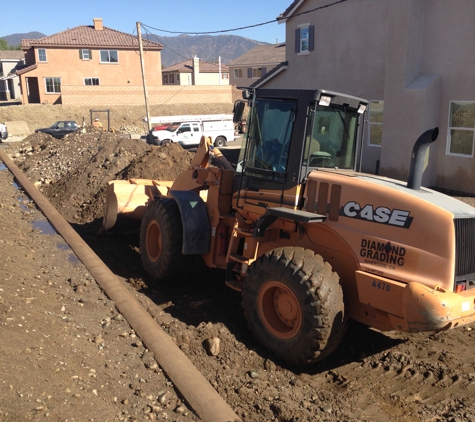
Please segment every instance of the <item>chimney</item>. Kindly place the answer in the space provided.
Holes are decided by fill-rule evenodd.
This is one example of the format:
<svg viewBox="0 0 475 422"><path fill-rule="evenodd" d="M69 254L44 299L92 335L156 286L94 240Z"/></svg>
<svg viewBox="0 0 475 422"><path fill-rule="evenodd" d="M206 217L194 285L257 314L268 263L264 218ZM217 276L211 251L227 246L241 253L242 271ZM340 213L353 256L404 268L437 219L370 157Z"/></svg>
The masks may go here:
<svg viewBox="0 0 475 422"><path fill-rule="evenodd" d="M104 30L103 29L103 19L101 18L93 18L94 25L94 29L98 31Z"/></svg>
<svg viewBox="0 0 475 422"><path fill-rule="evenodd" d="M195 55L193 58L192 63L193 61L193 71L194 85L197 85L198 76L200 72L199 65L199 58Z"/></svg>

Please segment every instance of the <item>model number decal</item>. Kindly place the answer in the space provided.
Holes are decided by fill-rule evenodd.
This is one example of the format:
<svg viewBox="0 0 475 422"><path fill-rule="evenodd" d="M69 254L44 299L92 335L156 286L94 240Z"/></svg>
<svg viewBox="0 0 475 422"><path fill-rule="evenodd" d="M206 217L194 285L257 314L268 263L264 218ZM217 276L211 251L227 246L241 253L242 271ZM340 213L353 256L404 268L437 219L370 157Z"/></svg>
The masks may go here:
<svg viewBox="0 0 475 422"><path fill-rule="evenodd" d="M372 284L372 287L375 288L379 289L383 291L390 292L390 288L391 288L390 284L388 284L384 282L377 282L375 279Z"/></svg>
<svg viewBox="0 0 475 422"><path fill-rule="evenodd" d="M349 201L340 209L340 215L351 218L362 220L404 228L409 228L414 218L410 216L410 212L405 210L393 209L383 206L374 207L373 205L368 204L363 207L357 202L353 201Z"/></svg>

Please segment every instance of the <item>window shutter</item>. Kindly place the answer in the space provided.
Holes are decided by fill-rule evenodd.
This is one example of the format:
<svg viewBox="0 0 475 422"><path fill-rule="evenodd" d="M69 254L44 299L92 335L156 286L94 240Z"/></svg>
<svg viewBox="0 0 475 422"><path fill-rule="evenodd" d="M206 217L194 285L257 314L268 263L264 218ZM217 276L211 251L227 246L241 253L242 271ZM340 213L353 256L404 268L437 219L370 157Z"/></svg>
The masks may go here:
<svg viewBox="0 0 475 422"><path fill-rule="evenodd" d="M300 52L300 30L298 27L295 31L295 52L298 53Z"/></svg>
<svg viewBox="0 0 475 422"><path fill-rule="evenodd" d="M247 71L248 69L247 76L248 78L252 78L252 68L248 68Z"/></svg>
<svg viewBox="0 0 475 422"><path fill-rule="evenodd" d="M92 50L88 50L89 52L89 58L91 61L92 57Z"/></svg>
<svg viewBox="0 0 475 422"><path fill-rule="evenodd" d="M79 49L79 57L81 61L82 59L82 51L83 50Z"/></svg>
<svg viewBox="0 0 475 422"><path fill-rule="evenodd" d="M313 51L314 49L314 39L315 27L314 25L310 25L309 28L309 51Z"/></svg>
<svg viewBox="0 0 475 422"><path fill-rule="evenodd" d="M266 67L262 67L261 70L261 76L265 75L267 72Z"/></svg>

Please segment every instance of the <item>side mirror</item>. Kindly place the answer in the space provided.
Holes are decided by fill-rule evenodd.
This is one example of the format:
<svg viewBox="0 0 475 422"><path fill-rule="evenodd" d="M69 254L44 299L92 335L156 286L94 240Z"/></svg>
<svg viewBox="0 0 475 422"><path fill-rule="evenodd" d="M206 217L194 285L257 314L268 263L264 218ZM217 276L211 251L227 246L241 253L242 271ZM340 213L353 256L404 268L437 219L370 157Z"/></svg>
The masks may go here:
<svg viewBox="0 0 475 422"><path fill-rule="evenodd" d="M234 104L233 113L233 122L235 123L239 123L242 119L243 114L245 106L245 104L244 102L240 100L236 100Z"/></svg>

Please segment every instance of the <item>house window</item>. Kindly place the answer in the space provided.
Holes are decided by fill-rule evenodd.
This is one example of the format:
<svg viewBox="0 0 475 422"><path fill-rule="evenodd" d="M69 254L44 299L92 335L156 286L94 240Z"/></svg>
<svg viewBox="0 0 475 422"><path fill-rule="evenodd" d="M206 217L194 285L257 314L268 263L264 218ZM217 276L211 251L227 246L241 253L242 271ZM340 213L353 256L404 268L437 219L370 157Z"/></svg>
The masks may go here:
<svg viewBox="0 0 475 422"><path fill-rule="evenodd" d="M222 79L226 79L225 80L229 79L229 74L227 73L222 73Z"/></svg>
<svg viewBox="0 0 475 422"><path fill-rule="evenodd" d="M91 50L87 49L83 49L79 50L80 59L83 60L91 60L92 57Z"/></svg>
<svg viewBox="0 0 475 422"><path fill-rule="evenodd" d="M45 78L45 81L46 93L60 93L61 91L61 79L59 78Z"/></svg>
<svg viewBox="0 0 475 422"><path fill-rule="evenodd" d="M164 84L168 84L168 76L169 75L165 74L163 76L163 82Z"/></svg>
<svg viewBox="0 0 475 422"><path fill-rule="evenodd" d="M234 69L234 78L239 79L241 79L243 77L242 74L242 69Z"/></svg>
<svg viewBox="0 0 475 422"><path fill-rule="evenodd" d="M314 50L314 25L306 24L298 27L295 31L295 52L298 54L307 54Z"/></svg>
<svg viewBox="0 0 475 422"><path fill-rule="evenodd" d="M170 84L174 84L175 82L174 78L174 74L170 74L169 81Z"/></svg>
<svg viewBox="0 0 475 422"><path fill-rule="evenodd" d="M95 85L99 85L99 78L84 78L84 84L87 86Z"/></svg>
<svg viewBox="0 0 475 422"><path fill-rule="evenodd" d="M103 63L118 63L118 51L116 50L101 50L100 53L100 62Z"/></svg>
<svg viewBox="0 0 475 422"><path fill-rule="evenodd" d="M262 75L262 68L252 68L252 78L260 78Z"/></svg>
<svg viewBox="0 0 475 422"><path fill-rule="evenodd" d="M38 61L41 62L45 62L47 61L46 50L44 49L38 49Z"/></svg>
<svg viewBox="0 0 475 422"><path fill-rule="evenodd" d="M380 147L382 142L382 135L383 113L383 101L371 101L369 105L369 112L368 129L369 133L368 140L369 145L372 146Z"/></svg>
<svg viewBox="0 0 475 422"><path fill-rule="evenodd" d="M450 102L450 108L448 134L447 145L447 154L460 156L473 157L473 151L475 128L475 102Z"/></svg>

